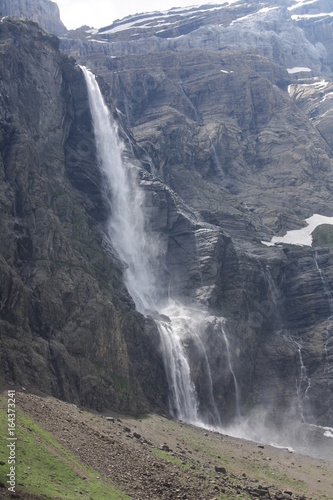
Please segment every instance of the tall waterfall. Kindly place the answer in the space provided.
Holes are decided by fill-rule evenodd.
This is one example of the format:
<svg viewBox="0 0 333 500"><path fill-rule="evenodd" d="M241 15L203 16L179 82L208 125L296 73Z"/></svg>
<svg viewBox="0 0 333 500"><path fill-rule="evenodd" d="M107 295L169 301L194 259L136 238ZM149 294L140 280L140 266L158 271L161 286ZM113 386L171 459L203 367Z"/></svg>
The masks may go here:
<svg viewBox="0 0 333 500"><path fill-rule="evenodd" d="M141 208L144 204L143 193L138 184L138 168L123 160L122 147L118 139L117 132L94 75L82 66L87 86L89 101L93 122L99 163L104 179L106 197L109 204L110 214L108 233L113 246L121 258L127 265L124 278L126 286L134 301L138 310L144 314L152 310L158 312L156 322L160 333L163 357L170 393L170 413L177 418L200 425L204 425L198 414L198 400L196 390L191 378L191 371L183 343L186 338L193 336L195 332L191 332L193 312L169 298L166 305L160 302L154 270L158 268L156 246L146 230L144 214ZM210 396L213 400L213 391L209 366L207 371ZM214 421L219 423L219 416L214 402L213 407Z"/></svg>
<svg viewBox="0 0 333 500"><path fill-rule="evenodd" d="M154 256L152 251L153 247L144 229L144 218L140 207L143 201L141 192L137 188L137 170L130 164L124 164L122 157L122 146L118 139L116 130L110 115L109 110L105 104L97 82L95 76L83 66L82 68L86 81L88 92L90 108L92 116L99 163L104 179L104 187L111 214L108 230L110 238L119 255L128 266L125 272L125 283L138 309L142 312L146 309L151 309L155 306L153 298L155 290L154 278L150 270Z"/></svg>
<svg viewBox="0 0 333 500"><path fill-rule="evenodd" d="M333 298L326 279L324 274L319 264L318 257L318 252L316 248L314 251L314 260L316 268L320 276L324 291L329 303L330 315L328 319L328 324L325 330L324 349L325 359L325 363L324 372L331 373L333 369L332 365L332 361L333 355L332 356L333 332Z"/></svg>

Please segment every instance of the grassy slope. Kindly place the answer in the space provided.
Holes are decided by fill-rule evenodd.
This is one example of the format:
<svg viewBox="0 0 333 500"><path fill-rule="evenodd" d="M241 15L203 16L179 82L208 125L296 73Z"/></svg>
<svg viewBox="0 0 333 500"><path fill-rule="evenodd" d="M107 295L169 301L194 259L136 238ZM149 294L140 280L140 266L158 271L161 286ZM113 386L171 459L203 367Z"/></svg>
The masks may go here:
<svg viewBox="0 0 333 500"><path fill-rule="evenodd" d="M64 448L48 433L20 412L16 413L16 435L17 439L16 456L16 490L43 495L47 498L60 499L72 499L76 498L93 499L125 500L131 498L118 491L105 481L96 471L81 464L76 457ZM6 438L1 440L0 449L0 481L6 485L9 468L7 461L8 456L7 441L8 432L7 425L7 403L4 398L0 398L0 435Z"/></svg>
<svg viewBox="0 0 333 500"><path fill-rule="evenodd" d="M324 499L333 498L333 462L300 455L288 451L233 438L156 415L149 415L136 418L116 415L110 416L91 413L56 399L17 392L16 396L18 412L17 429L17 489L24 492L39 494L41 498L68 499L72 498L97 499L125 499L129 497L113 488L110 481L137 499L142 498L161 499L174 498L230 500L235 499L248 500L264 493L265 488L270 492L264 498L279 498L286 492L285 498L303 499L308 498ZM6 442L5 438L0 447L0 481L5 482L8 471ZM0 435L7 437L6 396L0 399ZM215 470L216 466L225 468L225 472ZM0 496L4 492L1 487Z"/></svg>

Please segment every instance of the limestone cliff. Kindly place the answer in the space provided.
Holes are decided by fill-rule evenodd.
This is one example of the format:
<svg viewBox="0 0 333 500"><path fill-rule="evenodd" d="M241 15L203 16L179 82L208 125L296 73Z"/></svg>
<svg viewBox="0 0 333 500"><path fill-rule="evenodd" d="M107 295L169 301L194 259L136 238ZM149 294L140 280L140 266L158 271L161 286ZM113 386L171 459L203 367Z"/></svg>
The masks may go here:
<svg viewBox="0 0 333 500"><path fill-rule="evenodd" d="M173 198L154 181L149 182L148 213L151 226L166 237L165 250L168 273L165 279L169 290L183 299L206 305L212 314L225 317L234 368L241 392L242 412L256 406L269 409L271 417L287 410L306 421L332 425L332 342L329 292L332 288L331 250L327 248L266 248L261 242L287 230L302 227L305 219L315 213L333 215L333 161L330 117L331 61L325 39L311 38L296 15L296 2L212 5L130 17L102 29L62 39L62 47L104 78L111 88L105 90L140 147L135 153L153 176L177 193L188 209L175 210ZM235 386L228 365L227 353L221 329L212 321L203 336L212 374L215 399L223 420L228 421L235 412ZM203 381L204 367L195 344L188 347L193 373L203 406L209 406ZM327 3L313 2L307 8L328 8Z"/></svg>
<svg viewBox="0 0 333 500"><path fill-rule="evenodd" d="M30 19L38 23L44 30L57 36L61 36L67 31L61 20L58 5L54 2L50 0L0 0L0 11L3 16L7 16L16 17L24 19Z"/></svg>
<svg viewBox="0 0 333 500"><path fill-rule="evenodd" d="M144 206L147 225L161 245L161 261L157 273L162 295L170 295L194 307L204 307L210 316L200 340L204 344L206 359L198 342L191 340L185 345L202 412L212 413L211 397L206 384L209 363L214 399L224 424L234 417L239 402L241 414L260 407L281 424L284 412L310 423L333 426L332 377L333 338L331 321L333 277L332 254L327 233L317 248L292 246L266 247L261 241L304 225L304 220L314 213L333 215L333 142L330 122L332 69L327 38L312 38L296 16L295 1L210 5L130 17L95 32L80 30L61 39L61 48L102 77L100 85L119 127L127 156L141 168L140 184L146 194ZM155 404L163 409L168 391L161 359L158 336L153 321L136 313L122 280L122 266L110 243L103 237L107 212L103 198L85 86L73 59L60 55L57 40L40 32L35 25L5 20L1 25L2 116L1 121L3 239L1 243L2 263L2 367L5 380L38 388L64 398L99 407L103 404L124 410L140 410Z"/></svg>
<svg viewBox="0 0 333 500"><path fill-rule="evenodd" d="M1 116L0 122L1 178L0 182L1 224L0 262L1 284L0 307L0 365L2 383L50 393L60 398L99 409L112 407L122 411L136 412L146 410L150 405L163 407L166 388L158 350L156 329L151 321L138 315L122 283L120 263L103 238L102 198L85 83L80 70L73 61L60 53L58 39L41 31L35 23L16 21L7 18L0 25Z"/></svg>

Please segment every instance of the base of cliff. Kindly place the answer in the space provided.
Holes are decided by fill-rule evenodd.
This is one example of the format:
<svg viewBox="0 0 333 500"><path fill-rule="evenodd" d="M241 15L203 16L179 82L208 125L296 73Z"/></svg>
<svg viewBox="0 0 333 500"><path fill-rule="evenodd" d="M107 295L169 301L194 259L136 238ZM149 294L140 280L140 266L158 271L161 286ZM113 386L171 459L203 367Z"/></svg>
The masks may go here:
<svg viewBox="0 0 333 500"><path fill-rule="evenodd" d="M16 489L15 498L65 498L152 499L231 499L235 498L292 499L321 499L333 497L333 462L296 454L286 449L280 449L211 432L158 415L143 416L136 419L118 415L90 413L75 406L50 397L41 397L23 392L16 392L16 478ZM0 451L0 498L12 498L6 484L8 471L7 451L5 442ZM7 393L2 393L0 413L4 436L7 429Z"/></svg>

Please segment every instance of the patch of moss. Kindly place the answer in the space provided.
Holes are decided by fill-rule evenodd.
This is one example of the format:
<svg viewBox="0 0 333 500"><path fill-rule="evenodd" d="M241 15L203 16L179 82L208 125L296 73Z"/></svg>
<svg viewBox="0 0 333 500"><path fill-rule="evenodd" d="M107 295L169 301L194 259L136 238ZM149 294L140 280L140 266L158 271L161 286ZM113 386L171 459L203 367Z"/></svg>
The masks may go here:
<svg viewBox="0 0 333 500"><path fill-rule="evenodd" d="M183 468L189 468L189 465L184 463L178 458L173 456L168 452L164 450L161 450L157 448L152 448L152 451L154 455L166 461L175 465L177 465Z"/></svg>
<svg viewBox="0 0 333 500"><path fill-rule="evenodd" d="M316 228L312 233L312 246L315 247L332 247L333 245L333 225L323 224L321 225L316 227Z"/></svg>
<svg viewBox="0 0 333 500"><path fill-rule="evenodd" d="M117 490L95 470L80 463L78 459L55 440L50 433L45 431L30 419L24 416L21 412L17 412L15 434L17 438L16 445L16 462L15 466L16 480L16 491L38 494L51 499L74 499L78 498L88 500L93 499L124 500L131 499L127 495ZM9 471L8 459L7 440L3 438L0 445L0 481L6 485ZM6 401L1 397L0 404L0 431L2 436L8 436L8 426L6 406Z"/></svg>
<svg viewBox="0 0 333 500"><path fill-rule="evenodd" d="M276 482L280 488L285 487L297 487L301 491L306 491L306 486L304 482L300 480L292 479L285 474L275 470L272 470L269 466L261 465L260 466L250 467L251 473L255 473L256 477L259 477L269 482Z"/></svg>

